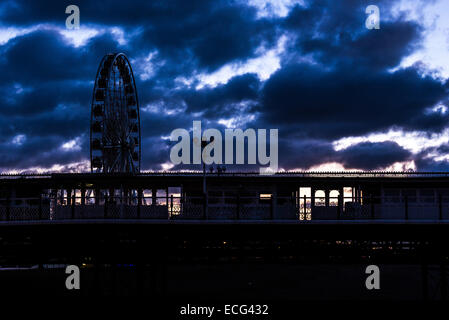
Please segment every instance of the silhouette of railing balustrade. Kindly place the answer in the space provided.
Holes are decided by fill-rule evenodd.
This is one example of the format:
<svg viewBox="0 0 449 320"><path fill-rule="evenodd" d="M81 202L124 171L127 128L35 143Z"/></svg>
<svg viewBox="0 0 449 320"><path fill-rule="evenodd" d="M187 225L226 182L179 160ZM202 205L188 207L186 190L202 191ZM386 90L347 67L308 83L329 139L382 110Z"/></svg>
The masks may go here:
<svg viewBox="0 0 449 320"><path fill-rule="evenodd" d="M236 197L230 198L222 197L218 198L208 197L188 197L184 198L171 196L142 198L140 202L136 197L116 197L108 199L100 199L93 197L86 197L82 200L78 197L72 197L69 202L52 197L0 199L0 221L68 220L75 219L148 219L171 220L294 220L304 222L326 220L449 220L449 196L440 196L419 199L404 197L360 197L354 202L354 198L330 197L327 203L318 197L273 197L268 199L257 197Z"/></svg>

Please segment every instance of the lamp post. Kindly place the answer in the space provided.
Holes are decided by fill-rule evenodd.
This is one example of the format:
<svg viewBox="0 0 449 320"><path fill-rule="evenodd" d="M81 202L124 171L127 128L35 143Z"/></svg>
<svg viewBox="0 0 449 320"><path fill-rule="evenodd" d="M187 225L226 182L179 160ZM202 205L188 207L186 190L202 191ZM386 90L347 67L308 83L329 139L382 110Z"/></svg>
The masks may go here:
<svg viewBox="0 0 449 320"><path fill-rule="evenodd" d="M206 166L204 161L201 156L203 167L203 193L205 196L206 192ZM209 143L206 141L201 141L201 154L202 154L204 147Z"/></svg>
<svg viewBox="0 0 449 320"><path fill-rule="evenodd" d="M212 136L209 141L203 140L201 140L201 157L203 165L203 195L205 203L204 209L205 207L205 216L207 220L208 214L207 215L208 208L208 198L206 184L206 165L203 158L203 149L210 143L214 141L214 137Z"/></svg>

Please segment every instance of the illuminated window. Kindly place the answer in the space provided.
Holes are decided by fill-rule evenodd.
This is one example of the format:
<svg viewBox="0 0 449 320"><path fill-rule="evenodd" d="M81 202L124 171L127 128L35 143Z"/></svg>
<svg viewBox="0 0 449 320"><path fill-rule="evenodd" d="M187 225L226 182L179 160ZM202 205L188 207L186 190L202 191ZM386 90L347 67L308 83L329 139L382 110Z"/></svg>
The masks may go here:
<svg viewBox="0 0 449 320"><path fill-rule="evenodd" d="M329 206L338 206L338 202L339 192L338 190L331 190L329 194Z"/></svg>
<svg viewBox="0 0 449 320"><path fill-rule="evenodd" d="M325 192L322 190L316 190L315 193L315 201L314 205L317 206L325 206Z"/></svg>
<svg viewBox="0 0 449 320"><path fill-rule="evenodd" d="M301 187L300 189L299 187L300 205L300 220L311 220L311 188L309 187Z"/></svg>

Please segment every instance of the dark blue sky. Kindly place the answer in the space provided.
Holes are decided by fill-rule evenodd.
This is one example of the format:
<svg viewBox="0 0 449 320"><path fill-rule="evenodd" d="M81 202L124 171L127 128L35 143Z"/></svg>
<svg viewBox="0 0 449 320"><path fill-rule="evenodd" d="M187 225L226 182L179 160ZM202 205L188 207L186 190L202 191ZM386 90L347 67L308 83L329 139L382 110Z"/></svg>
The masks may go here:
<svg viewBox="0 0 449 320"><path fill-rule="evenodd" d="M428 48L438 17L419 0L405 8L396 1L292 1L222 1L218 0L160 1L25 1L1 0L0 5L0 166L1 171L22 170L46 170L83 171L89 167L89 129L91 96L97 67L104 54L111 52L124 52L130 59L134 70L141 108L142 148L142 169L169 168L169 133L176 128L192 128L192 120L201 120L204 128L279 128L279 167L285 169L340 168L369 170L384 169L448 170L448 90L447 73L432 62L429 56L446 57L448 52L447 29L443 30L442 40L434 37L442 46ZM370 4L377 4L382 12L380 30L365 29L365 8ZM81 13L81 30L67 30L65 8L71 4L77 4Z"/></svg>

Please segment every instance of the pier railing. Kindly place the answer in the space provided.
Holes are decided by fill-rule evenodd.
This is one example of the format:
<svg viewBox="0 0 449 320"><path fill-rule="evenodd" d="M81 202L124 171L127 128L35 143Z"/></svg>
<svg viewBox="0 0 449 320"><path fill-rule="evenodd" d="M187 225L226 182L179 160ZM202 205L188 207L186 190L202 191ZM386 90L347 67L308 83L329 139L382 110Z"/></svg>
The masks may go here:
<svg viewBox="0 0 449 320"><path fill-rule="evenodd" d="M242 196L228 197L184 197L172 196L140 197L135 196L99 198L86 196L82 198L74 196L68 199L61 199L43 196L39 197L16 198L0 198L0 221L53 220L88 219L160 219L183 220L295 220L304 222L318 220L449 220L449 196L438 195L418 198L405 196L383 197L368 196L355 198L351 197L328 197L327 199L318 197L278 197L274 196L262 197L246 197Z"/></svg>

